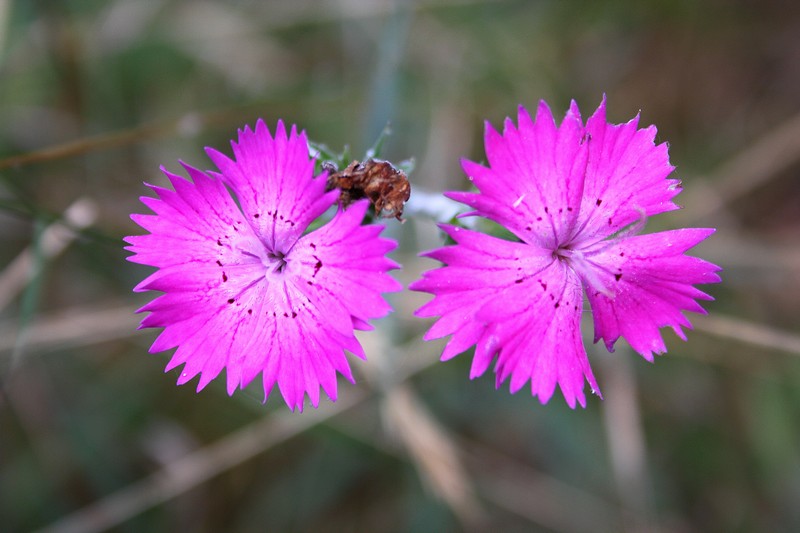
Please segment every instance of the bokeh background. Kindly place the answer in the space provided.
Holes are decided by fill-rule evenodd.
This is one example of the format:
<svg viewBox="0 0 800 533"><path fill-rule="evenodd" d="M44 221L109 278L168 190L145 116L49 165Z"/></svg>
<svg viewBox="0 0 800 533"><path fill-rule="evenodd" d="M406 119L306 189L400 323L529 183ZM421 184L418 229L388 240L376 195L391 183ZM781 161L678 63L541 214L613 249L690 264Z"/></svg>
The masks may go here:
<svg viewBox="0 0 800 533"><path fill-rule="evenodd" d="M586 2L554 0L285 1L81 0L0 0L0 530L7 531L566 531L800 531L800 179L800 3L787 0L625 0ZM421 194L467 187L457 158L481 159L483 120L498 126L522 104L532 108L544 97L560 116L574 97L588 117L606 93L610 120L622 123L641 110L642 124L656 124L686 189L677 199L686 209L649 220L648 230L692 225L717 227L719 232L693 252L723 267L723 284L705 287L715 298L685 343L666 330L669 352L650 365L619 342L615 355L593 347L589 353L606 400L590 397L586 409L569 410L558 392L546 407L527 394L495 390L492 374L469 381L469 355L438 363L442 342L423 343L420 335L430 323L412 318L412 311L429 297L407 291L390 297L397 312L362 337L370 362L353 361L358 384L341 383L339 402L291 414L276 393L264 406L256 386L228 398L221 381L196 394L192 384L176 388L177 373L162 374L170 354L147 354L156 331L138 331L134 310L151 298L130 289L151 270L126 262L121 237L140 232L127 215L145 210L137 198L148 192L141 182L163 183L158 166L178 170L178 160L209 169L203 146L226 150L237 129L262 117L272 126L279 118L301 125L313 140L362 154L388 121L393 127L383 155L394 161L414 156L413 187ZM405 267L395 275L406 284L435 264L415 254L442 241L432 221L412 212L404 225L390 219L387 231L402 243L393 257Z"/></svg>

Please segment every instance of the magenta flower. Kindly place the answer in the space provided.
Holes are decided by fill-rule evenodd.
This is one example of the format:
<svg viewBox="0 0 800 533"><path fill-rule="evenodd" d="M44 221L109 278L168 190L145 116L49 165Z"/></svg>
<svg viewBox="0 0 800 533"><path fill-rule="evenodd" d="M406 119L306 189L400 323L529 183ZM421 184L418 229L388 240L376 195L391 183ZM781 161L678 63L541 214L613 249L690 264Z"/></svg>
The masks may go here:
<svg viewBox="0 0 800 533"><path fill-rule="evenodd" d="M585 125L574 101L560 126L556 126L548 105L541 101L535 120L520 106L517 127L507 118L502 135L486 124L485 141L488 167L464 160L461 165L479 192L451 192L446 195L475 209L470 213L499 223L519 240L507 240L450 225L440 226L457 243L424 254L447 265L426 273L409 288L430 293L436 297L415 312L420 317L440 316L424 337L428 340L451 335L441 357L445 361L476 345L470 378L482 375L494 359L497 387L509 377L512 394L530 381L532 394L546 404L558 384L569 406L585 405L584 378L595 393L600 394L581 339L580 328L584 290L594 317L595 341L603 339L609 352L621 336L648 361L667 350L658 329L668 325L685 341L681 327L692 327L681 311L705 312L696 301L713 299L692 285L719 282L719 267L684 253L713 233L713 229L683 229L636 236L646 217L679 208L671 200L680 192L680 181L666 178L675 169L668 162L667 144L654 145L656 127L638 129L638 116L626 124L607 124L604 101Z"/></svg>
<svg viewBox="0 0 800 533"><path fill-rule="evenodd" d="M326 176L314 176L314 161L309 158L307 138L293 127L288 137L283 123L279 121L274 139L262 120L253 131L248 127L239 132L238 144L232 142L235 161L210 148L206 152L222 172L207 174L183 164L192 181L163 170L175 191L150 185L160 198L142 197L143 201L156 215L132 215L132 219L150 233L126 238L132 261L158 268L133 290L164 292L138 311L149 313L140 326L165 328L149 350L153 353L177 347L166 370L185 364L177 383L182 385L200 373L198 392L225 369L228 393L248 385L258 374L262 374L265 401L276 382L288 407L302 410L306 392L315 408L319 403L320 386L334 402L337 396L336 371L354 382L344 349L362 358L366 357L353 329L371 330L368 320L386 315L391 310L380 293L399 290L401 286L385 272L399 266L385 256L397 243L379 237L382 225L361 226L368 204L366 200L338 210L329 223L306 234L309 225L336 202L339 191L325 192ZM236 194L235 201L226 186Z"/></svg>

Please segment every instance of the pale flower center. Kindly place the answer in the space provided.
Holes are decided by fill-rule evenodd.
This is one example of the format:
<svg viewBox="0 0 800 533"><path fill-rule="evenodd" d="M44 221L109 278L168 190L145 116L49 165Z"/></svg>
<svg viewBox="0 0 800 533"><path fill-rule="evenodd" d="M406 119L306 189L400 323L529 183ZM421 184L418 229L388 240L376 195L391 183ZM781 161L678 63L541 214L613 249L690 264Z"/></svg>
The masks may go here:
<svg viewBox="0 0 800 533"><path fill-rule="evenodd" d="M275 274L279 274L283 272L287 265L287 261L285 253L280 252L270 252L267 251L265 265L267 267L268 271Z"/></svg>
<svg viewBox="0 0 800 533"><path fill-rule="evenodd" d="M592 263L584 254L580 248L573 248L571 243L566 245L562 245L553 251L553 257L558 260L564 263L574 271L581 279L585 286L589 287L609 298L613 299L615 295L614 291L604 283L598 274L598 266Z"/></svg>

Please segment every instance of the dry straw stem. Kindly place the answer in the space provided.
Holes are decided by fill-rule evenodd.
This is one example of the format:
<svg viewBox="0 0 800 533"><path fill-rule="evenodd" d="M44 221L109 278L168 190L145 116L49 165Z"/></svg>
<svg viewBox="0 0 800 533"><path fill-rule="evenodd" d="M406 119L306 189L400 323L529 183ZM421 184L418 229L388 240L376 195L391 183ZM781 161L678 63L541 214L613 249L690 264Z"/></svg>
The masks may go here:
<svg viewBox="0 0 800 533"><path fill-rule="evenodd" d="M11 2L10 0L0 0L0 57L3 57L5 51L4 48L8 31Z"/></svg>
<svg viewBox="0 0 800 533"><path fill-rule="evenodd" d="M619 343L615 354L601 353L601 349L595 349L602 373L606 389L613 392L608 394L601 406L611 465L620 501L625 512L626 524L632 530L639 531L652 530L650 523L652 511L650 474L647 467L647 449L639 405L637 381L631 365L633 352L627 344Z"/></svg>
<svg viewBox="0 0 800 533"><path fill-rule="evenodd" d="M708 241L703 243L703 258L724 266L724 283L729 284L733 281L751 286L768 285L787 282L786 278L800 271L800 249L788 242L784 244L777 244L753 235L732 234L733 232L723 231L715 234Z"/></svg>
<svg viewBox="0 0 800 533"><path fill-rule="evenodd" d="M5 158L0 160L0 170L22 167L27 165L65 158L74 157L95 151L99 151L164 137L170 137L176 135L192 136L200 133L205 125L214 122L226 121L228 111L218 111L204 114L196 113L189 113L177 119L171 120L83 138L57 145Z"/></svg>
<svg viewBox="0 0 800 533"><path fill-rule="evenodd" d="M614 504L595 496L581 488L570 485L536 470L529 465L476 441L456 436L451 442L465 471L475 483L475 491L470 490L470 495L516 515L531 523L540 525L550 530L568 533L607 531L620 531L622 522L619 511ZM337 418L335 425L337 429L388 454L399 456L403 453L369 430L369 426L357 418ZM467 531L488 531L492 521L485 508L480 510L476 521L462 524ZM629 514L628 518L637 523L645 522Z"/></svg>
<svg viewBox="0 0 800 533"><path fill-rule="evenodd" d="M622 522L619 512L615 505L588 492L540 472L515 458L499 453L494 449L473 440L458 438L453 444L470 477L477 481L475 495L479 495L481 500L518 516L531 523L540 525L554 531L569 533L586 533L600 531L620 531ZM366 429L366 424L354 419L339 418L336 422L336 428L386 453L399 456L401 452ZM487 531L491 523L484 508L475 522L461 524L469 531Z"/></svg>
<svg viewBox="0 0 800 533"><path fill-rule="evenodd" d="M285 412L268 416L233 433L208 446L187 455L145 478L85 507L42 529L39 533L92 533L107 530L144 511L167 501L189 490L223 472L269 449L338 414L344 413L367 398L367 394L354 389L335 404L325 404L317 410L310 410L301 414Z"/></svg>
<svg viewBox="0 0 800 533"><path fill-rule="evenodd" d="M13 168L60 159L74 157L96 151L100 151L163 138L177 137L194 137L203 132L205 128L231 125L235 126L252 119L253 115L264 112L265 105L275 110L275 103L253 102L248 104L202 112L189 112L175 119L156 122L122 130L82 138L61 144L5 158L0 160L0 170Z"/></svg>
<svg viewBox="0 0 800 533"><path fill-rule="evenodd" d="M783 123L770 132L763 136L747 149L741 151L718 168L711 177L693 188L693 195L686 198L686 211L691 220L702 220L723 210L732 202L745 196L779 175L800 160L800 113Z"/></svg>
<svg viewBox="0 0 800 533"><path fill-rule="evenodd" d="M516 459L499 453L494 449L472 440L460 440L459 444L470 472L475 476L483 498L500 508L553 531L568 533L578 533L622 531L619 513L612 504L585 491L542 473Z"/></svg>
<svg viewBox="0 0 800 533"><path fill-rule="evenodd" d="M98 305L90 308L69 308L47 316L34 318L32 323L26 330L24 349L28 352L35 350L45 350L56 347L60 349L80 347L128 337L141 332L137 328L138 320L135 314L136 306L127 306ZM19 324L16 319L0 323L0 352L17 348L15 339L19 334Z"/></svg>
<svg viewBox="0 0 800 533"><path fill-rule="evenodd" d="M80 198L66 209L63 216L63 222L56 222L47 227L42 234L40 244L40 253L44 259L50 259L60 254L76 236L74 230L84 229L93 224L97 216L97 208L94 202L87 198ZM35 277L35 253L31 247L27 247L12 261L0 275L0 310L4 309L13 298L22 291L29 281Z"/></svg>
<svg viewBox="0 0 800 533"><path fill-rule="evenodd" d="M475 497L471 481L467 475L453 440L446 430L425 407L408 384L403 381L407 377L403 369L395 368L394 361L404 361L406 365L415 364L408 358L415 354L426 354L417 364L421 367L430 365L436 358L432 345L418 345L419 340L408 342L402 351L388 346L391 335L384 321L379 328L387 335L359 335L367 352L371 354L368 362L360 367L373 390L383 393L381 405L381 417L389 433L403 445L422 479L436 496L447 505L466 529L473 530L482 522L482 511Z"/></svg>
<svg viewBox="0 0 800 533"><path fill-rule="evenodd" d="M716 313L713 315L701 316L693 318L695 329L721 337L745 342L750 344L782 351L796 356L800 355L800 335L787 332L768 326L762 325L745 320Z"/></svg>
<svg viewBox="0 0 800 533"><path fill-rule="evenodd" d="M473 529L483 521L483 512L473 493L472 485L464 469L456 446L445 430L427 410L408 386L404 384L399 384L388 391L382 406L383 418L393 435L400 440L408 451L422 479L426 481L430 489L449 506L467 529Z"/></svg>
<svg viewBox="0 0 800 533"><path fill-rule="evenodd" d="M309 410L301 414L287 412L271 415L230 434L216 442L189 454L145 478L103 498L41 529L39 533L93 533L107 530L116 526L146 510L161 504L232 468L326 420L343 413L366 400L370 395L357 388L349 388L346 396L340 398L335 404L323 404L318 410ZM431 357L415 359L410 357L408 366L398 370L398 379L403 379L424 369L436 360ZM423 341L418 338L397 349L413 354Z"/></svg>

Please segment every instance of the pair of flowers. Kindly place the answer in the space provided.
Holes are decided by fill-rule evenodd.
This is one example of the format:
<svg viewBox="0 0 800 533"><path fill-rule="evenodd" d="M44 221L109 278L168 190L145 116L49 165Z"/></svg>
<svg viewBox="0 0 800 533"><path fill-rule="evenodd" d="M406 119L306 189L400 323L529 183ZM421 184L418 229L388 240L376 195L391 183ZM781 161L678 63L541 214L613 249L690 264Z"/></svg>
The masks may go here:
<svg viewBox="0 0 800 533"><path fill-rule="evenodd" d="M444 264L410 285L410 289L435 295L415 315L439 318L425 335L426 340L450 336L441 358L447 360L475 346L471 379L483 374L494 360L498 387L509 378L512 393L529 383L532 394L547 403L558 384L569 406L585 405L584 382L599 396L599 389L589 364L580 334L584 292L594 317L595 341L603 339L609 351L620 336L649 361L666 349L658 328L669 326L684 340L683 327L691 327L682 311L705 312L696 301L712 299L693 285L719 282L717 266L684 253L710 235L713 229L686 229L639 235L646 217L678 208L671 200L680 192L680 181L672 179L666 144L655 145L656 128L638 128L638 117L625 124L607 124L604 101L584 125L574 101L559 126L545 102L540 103L535 120L520 106L517 125L507 118L501 135L487 123L485 134L486 166L465 160L462 167L478 192L450 192L445 195L474 209L469 214L496 221L514 236L504 239L452 225L439 226L456 243L424 254ZM353 331L372 329L368 321L391 312L381 294L402 289L386 272L400 266L386 256L397 244L379 236L382 226L361 224L368 206L365 199L338 211L329 222L310 232L309 225L337 202L339 190L326 191L325 175L315 177L306 136L278 122L274 138L261 120L254 129L245 128L233 144L233 160L211 148L206 151L220 172L203 172L183 164L191 181L162 169L175 190L151 186L158 196L141 199L155 214L131 216L148 234L126 238L132 261L158 268L134 290L164 292L139 310L149 313L140 326L164 328L149 350L153 353L177 347L166 371L184 364L177 384L184 384L199 374L198 392L225 369L229 395L261 374L266 399L276 383L289 409L303 408L306 393L316 408L322 388L334 402L337 395L336 372L354 381L344 350L364 359L365 354Z"/></svg>

